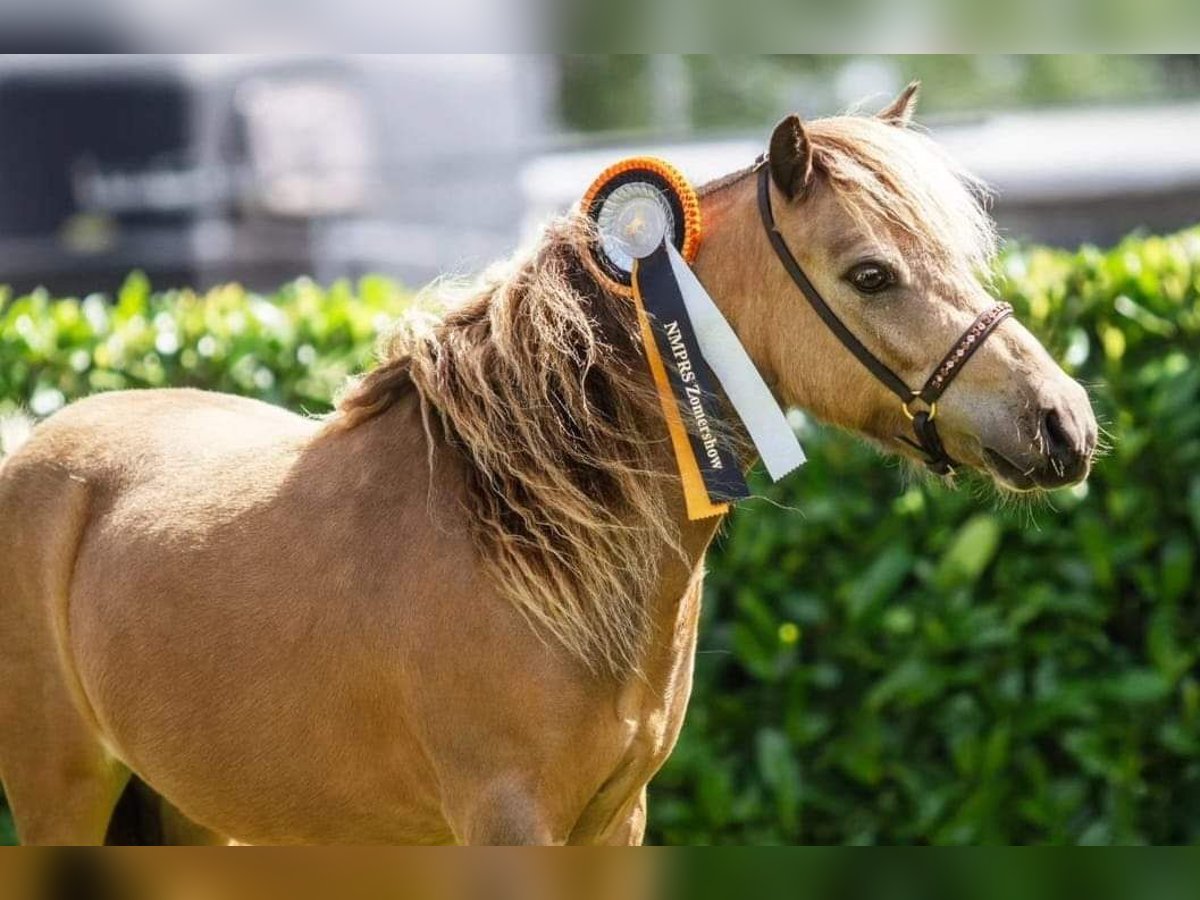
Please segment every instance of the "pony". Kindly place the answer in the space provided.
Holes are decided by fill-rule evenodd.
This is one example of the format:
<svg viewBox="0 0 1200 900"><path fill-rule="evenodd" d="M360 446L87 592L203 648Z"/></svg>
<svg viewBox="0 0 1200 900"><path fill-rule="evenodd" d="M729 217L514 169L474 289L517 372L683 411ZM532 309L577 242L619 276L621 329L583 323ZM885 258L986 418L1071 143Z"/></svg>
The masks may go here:
<svg viewBox="0 0 1200 900"><path fill-rule="evenodd" d="M0 470L0 773L22 842L83 844L121 838L134 812L135 835L163 841L290 843L640 844L644 836L647 786L674 746L689 698L706 552L721 518L690 522L631 301L607 289L589 254L594 235L578 210L548 225L538 243L435 320L402 324L384 345L378 366L350 386L328 418L304 417L245 398L188 390L113 391L76 402L40 424ZM878 114L782 120L769 140L769 190L779 229L830 306L871 352L910 383L919 383L990 300L984 271L996 244L979 185L911 124L915 84ZM693 266L779 401L862 436L886 452L914 459L902 405L854 359L798 293L759 222L750 167L700 189L705 235ZM1002 321L939 401L940 438L953 457L1013 491L1049 490L1087 477L1098 433L1088 396L1014 318Z"/></svg>

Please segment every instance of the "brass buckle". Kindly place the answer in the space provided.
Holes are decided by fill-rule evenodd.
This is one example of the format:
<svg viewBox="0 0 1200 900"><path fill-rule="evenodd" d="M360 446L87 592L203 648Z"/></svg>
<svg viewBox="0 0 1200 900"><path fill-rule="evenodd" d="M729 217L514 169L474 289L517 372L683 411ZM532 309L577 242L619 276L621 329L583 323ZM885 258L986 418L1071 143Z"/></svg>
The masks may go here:
<svg viewBox="0 0 1200 900"><path fill-rule="evenodd" d="M919 392L913 392L912 398L907 401L901 403L901 407L903 412L909 421L913 421L917 413L911 407L915 402L921 399ZM927 420L932 421L936 418L937 410L937 402L935 401L928 406Z"/></svg>

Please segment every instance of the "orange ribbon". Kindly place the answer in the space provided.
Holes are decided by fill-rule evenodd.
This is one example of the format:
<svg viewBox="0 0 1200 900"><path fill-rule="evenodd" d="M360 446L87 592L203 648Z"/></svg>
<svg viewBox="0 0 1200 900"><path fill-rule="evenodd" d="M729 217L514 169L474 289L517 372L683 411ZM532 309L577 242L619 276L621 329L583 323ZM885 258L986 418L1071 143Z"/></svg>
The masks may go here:
<svg viewBox="0 0 1200 900"><path fill-rule="evenodd" d="M635 260L633 276L633 294L645 351L659 397L681 478L688 518L693 521L709 518L729 512L729 503L714 503L710 498L680 414L677 401L671 388L669 378L653 332L651 323L638 287L637 264Z"/></svg>

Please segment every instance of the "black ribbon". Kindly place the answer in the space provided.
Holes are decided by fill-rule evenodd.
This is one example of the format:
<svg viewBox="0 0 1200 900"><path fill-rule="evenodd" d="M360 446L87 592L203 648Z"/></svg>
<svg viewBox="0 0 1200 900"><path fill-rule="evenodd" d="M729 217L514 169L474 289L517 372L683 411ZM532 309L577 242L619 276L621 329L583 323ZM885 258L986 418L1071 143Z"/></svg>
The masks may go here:
<svg viewBox="0 0 1200 900"><path fill-rule="evenodd" d="M729 447L721 417L715 381L703 358L664 242L649 256L638 261L636 272L639 293L651 321L651 326L702 477L711 500L715 503L737 501L750 495L736 457Z"/></svg>

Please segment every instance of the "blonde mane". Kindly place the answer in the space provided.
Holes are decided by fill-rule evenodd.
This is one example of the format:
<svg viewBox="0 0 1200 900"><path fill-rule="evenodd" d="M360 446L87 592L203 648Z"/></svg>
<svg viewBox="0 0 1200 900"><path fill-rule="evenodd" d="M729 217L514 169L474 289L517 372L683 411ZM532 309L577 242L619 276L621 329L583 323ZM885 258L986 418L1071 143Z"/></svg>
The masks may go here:
<svg viewBox="0 0 1200 900"><path fill-rule="evenodd" d="M332 427L350 428L379 414L405 393L416 390L429 421L438 422L445 440L466 461L468 516L480 558L501 589L534 626L593 669L620 677L638 670L649 631L649 610L667 554L682 553L672 497L678 487L631 303L603 289L584 262L592 232L577 214L549 225L535 252L504 275L488 278L471 296L429 327L401 326L384 345L381 364L349 389L340 401ZM902 229L928 250L982 264L993 247L991 226L978 201L978 185L952 166L931 141L907 130L866 119L842 117L808 123L817 165L849 206ZM729 175L700 192L711 193L741 180Z"/></svg>
<svg viewBox="0 0 1200 900"><path fill-rule="evenodd" d="M670 511L659 402L642 358L640 337L632 304L603 290L582 259L592 235L582 219L574 217L552 223L534 254L507 274L493 278L431 328L400 327L385 344L382 363L340 399L335 425L351 427L387 408L401 392L414 388L452 446L467 460L469 517L480 556L501 588L533 625L594 669L620 676L637 669L648 629L648 616L665 548L678 550L678 525Z"/></svg>

